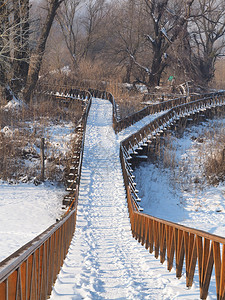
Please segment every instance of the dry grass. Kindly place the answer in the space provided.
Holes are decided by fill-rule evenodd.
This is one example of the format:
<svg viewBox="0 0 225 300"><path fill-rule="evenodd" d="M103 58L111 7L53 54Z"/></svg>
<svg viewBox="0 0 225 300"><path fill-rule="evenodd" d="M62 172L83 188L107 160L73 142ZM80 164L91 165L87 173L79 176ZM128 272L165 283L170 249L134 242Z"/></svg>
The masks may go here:
<svg viewBox="0 0 225 300"><path fill-rule="evenodd" d="M208 144L208 149L207 154L205 160L205 174L207 179L210 184L216 185L220 182L225 180L225 129L223 125L224 124L220 124L214 134L212 134L210 141Z"/></svg>
<svg viewBox="0 0 225 300"><path fill-rule="evenodd" d="M128 90L121 82L117 81L110 81L107 85L106 89L113 94L114 97L116 102L119 106L120 114L121 119L122 119L140 110L144 107L142 103L143 101L143 94L140 93L134 90Z"/></svg>
<svg viewBox="0 0 225 300"><path fill-rule="evenodd" d="M198 136L192 136L193 143L191 149L186 151L181 160L177 157L177 148L176 137L167 134L163 148L163 154L160 159L159 155L158 157L161 161L160 165L164 168L170 168L174 174L174 180L181 185L181 188L186 189L198 190L203 188L204 184L207 183L211 185L216 185L225 180L225 133L224 122L218 120L205 127ZM191 128L189 128L189 129L191 133Z"/></svg>
<svg viewBox="0 0 225 300"><path fill-rule="evenodd" d="M27 180L30 181L39 180L41 170L40 155L40 142L42 137L45 136L46 142L46 146L48 146L49 140L47 131L51 126L72 121L75 128L82 114L82 109L80 104L74 102L67 106L61 104L55 100L40 97L32 99L34 100L27 106L24 105L18 109L11 109L7 110L0 108L0 154L1 158L0 167L0 179L4 180L13 181ZM64 173L63 171L66 166L70 153L64 155L56 149L47 147L46 153L46 178L51 180L64 181ZM6 103L1 103L1 108L4 104Z"/></svg>
<svg viewBox="0 0 225 300"><path fill-rule="evenodd" d="M219 58L216 63L215 68L215 76L211 84L212 88L221 89L225 89L225 58L223 57L224 58Z"/></svg>

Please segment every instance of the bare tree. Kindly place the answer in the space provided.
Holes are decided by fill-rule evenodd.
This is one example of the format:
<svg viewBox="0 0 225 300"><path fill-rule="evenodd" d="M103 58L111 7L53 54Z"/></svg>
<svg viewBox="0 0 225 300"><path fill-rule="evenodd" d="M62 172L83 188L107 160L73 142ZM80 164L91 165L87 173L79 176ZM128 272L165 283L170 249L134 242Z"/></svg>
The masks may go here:
<svg viewBox="0 0 225 300"><path fill-rule="evenodd" d="M143 29L144 25L143 18L143 2L138 0L131 0L125 1L113 5L108 32L108 49L107 53L118 65L125 69L125 75L123 79L125 83L126 82L130 83L133 69L134 65L134 61L131 56L137 59L137 57L144 53L142 52L143 36Z"/></svg>
<svg viewBox="0 0 225 300"><path fill-rule="evenodd" d="M7 79L7 70L9 70L10 62L10 45L9 36L10 32L9 25L9 11L7 6L3 0L0 0L0 16L1 20L0 25L0 83L3 87Z"/></svg>
<svg viewBox="0 0 225 300"><path fill-rule="evenodd" d="M14 79L16 79L19 90L25 84L28 72L29 62L29 9L30 5L29 4L29 0L13 0L13 15L14 23L17 24L15 32L14 45L14 61L13 63Z"/></svg>
<svg viewBox="0 0 225 300"><path fill-rule="evenodd" d="M161 0L144 0L146 5L145 18L147 20L145 36L146 42L146 49L151 55L151 61L142 63L142 62L137 61L131 52L130 55L138 69L144 74L141 80L140 76L136 78L137 81L145 84L149 88L159 85L162 74L165 69L169 64L170 59L168 53L169 50L180 34L187 23L190 15L190 10L194 0L183 1Z"/></svg>
<svg viewBox="0 0 225 300"><path fill-rule="evenodd" d="M29 5L27 6L27 0L23 0L19 1L12 0L10 1L0 1L0 17L1 21L0 30L0 68L1 78L0 83L2 87L10 87L14 89L14 92L18 92L22 87L23 83L26 79L27 69L29 57L29 53L28 49L29 45L29 25L28 21L29 15Z"/></svg>
<svg viewBox="0 0 225 300"><path fill-rule="evenodd" d="M60 25L61 30L68 50L69 50L73 64L74 68L77 68L79 59L81 55L81 50L79 46L80 44L80 37L79 18L78 14L79 10L80 7L81 9L81 0L75 0L73 1L69 0L65 0L59 10L57 14L57 20Z"/></svg>
<svg viewBox="0 0 225 300"><path fill-rule="evenodd" d="M191 38L192 56L192 60L193 66L199 77L203 83L209 83L212 78L213 78L215 69L215 63L222 50L224 50L225 34L225 2L222 0L197 0L195 8L195 15L192 19L191 25L189 30Z"/></svg>
<svg viewBox="0 0 225 300"><path fill-rule="evenodd" d="M83 38L81 42L83 47L82 56L84 58L90 57L91 53L93 56L95 51L96 46L100 45L101 37L101 33L103 28L103 24L105 24L107 15L108 13L107 7L106 0L87 0L85 3L85 9L84 14L81 21L83 29ZM97 51L101 50L98 47Z"/></svg>
<svg viewBox="0 0 225 300"><path fill-rule="evenodd" d="M26 85L23 94L24 98L26 102L29 102L33 91L37 82L39 73L41 66L42 61L47 39L58 8L63 1L64 0L50 0L48 4L47 11L47 15L44 23L41 29L41 31L39 39L37 43L36 47L31 54L30 59L29 69L27 79Z"/></svg>

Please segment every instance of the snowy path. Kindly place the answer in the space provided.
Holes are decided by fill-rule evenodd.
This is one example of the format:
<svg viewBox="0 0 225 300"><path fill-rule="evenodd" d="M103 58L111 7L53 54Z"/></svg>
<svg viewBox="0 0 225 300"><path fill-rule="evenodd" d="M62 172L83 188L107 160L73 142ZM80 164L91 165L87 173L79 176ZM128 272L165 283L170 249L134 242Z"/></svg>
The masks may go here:
<svg viewBox="0 0 225 300"><path fill-rule="evenodd" d="M199 292L195 285L189 291L185 286L185 277L176 280L174 268L170 274L166 268L166 263L163 265L133 238L131 234L122 174L119 157L119 141L122 135L116 136L112 127L112 107L109 101L94 99L87 122L86 136L79 199L78 212L76 230L68 253L53 289L50 299L126 299L199 299Z"/></svg>

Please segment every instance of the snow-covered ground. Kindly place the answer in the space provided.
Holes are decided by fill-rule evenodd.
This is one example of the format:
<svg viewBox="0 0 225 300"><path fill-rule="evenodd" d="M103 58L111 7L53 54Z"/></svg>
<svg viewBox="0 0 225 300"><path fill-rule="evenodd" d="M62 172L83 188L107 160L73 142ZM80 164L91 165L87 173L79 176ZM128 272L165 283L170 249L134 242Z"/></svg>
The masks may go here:
<svg viewBox="0 0 225 300"><path fill-rule="evenodd" d="M212 140L212 135L215 142L215 134L213 137L213 132L215 133L216 128L224 128L225 123L225 119L220 120L216 119L201 124L201 125L189 127L181 138L177 138L173 135L171 139L170 152L165 154L173 161L174 168L167 168L159 167L159 164L147 163L145 162L135 169L134 174L136 177L137 188L139 191L139 196L142 200L141 205L144 209L144 213L185 225L191 227L203 230L221 236L225 236L225 182L215 186L208 184L204 175L204 162L210 150L214 151L209 144ZM211 130L211 134L206 133Z"/></svg>
<svg viewBox="0 0 225 300"><path fill-rule="evenodd" d="M32 183L8 184L9 183L0 182L0 257L0 262L7 257L45 230L56 221L56 218L60 216L62 212L62 200L65 193L65 189L62 185L61 187L55 186L48 182L36 186Z"/></svg>
<svg viewBox="0 0 225 300"><path fill-rule="evenodd" d="M60 185L54 182L47 181L36 186L32 181L36 182L36 178L30 179L25 174L20 180L20 184L15 184L14 181L6 182L0 181L0 262L45 230L57 220L63 213L62 206L63 197L66 193L63 184ZM69 143L73 136L74 125L71 121L62 125L57 125L53 124L45 127L44 135L46 139L46 154L48 157L53 155L57 156L64 155L70 150ZM40 159L32 158L25 161L27 168L33 170L40 166ZM34 144L29 144L25 149L38 154L41 150ZM11 134L13 138L13 131L10 129L3 128L3 132L7 135ZM34 124L27 124L28 127Z"/></svg>
<svg viewBox="0 0 225 300"><path fill-rule="evenodd" d="M175 275L175 269L168 273L166 263L162 264L133 238L131 233L125 192L119 156L119 143L120 139L130 134L130 129L116 136L112 127L112 107L109 101L94 99L93 100L87 124L83 163L82 168L76 230L67 256L59 274L51 295L51 300L63 299L67 300L72 299L180 299L199 299L198 281L197 277L192 289L187 289L185 285L185 276L178 280ZM208 297L208 299L216 299L216 295ZM215 289L215 282L210 286Z"/></svg>
<svg viewBox="0 0 225 300"><path fill-rule="evenodd" d="M119 157L119 142L154 119L156 115L147 117L115 136L112 126L112 107L109 101L94 99L88 120L81 180L76 231L67 256L52 292L51 299L140 299L199 299L198 278L196 277L192 289L187 289L185 283L185 274L179 281L175 275L175 269L168 273L166 263L162 264L134 239L131 234L124 186ZM0 260L5 258L54 222L61 212L61 203L65 188L59 188L47 183L36 186L29 184L9 185L1 181L0 188L0 245L1 255ZM167 196L166 209L166 215L170 210L171 218L176 215L178 223L185 216L187 222L195 217L195 212L187 213L184 208L178 207L176 194L165 185L164 196ZM215 290L215 278L210 285L210 295L207 299L216 299ZM65 148L53 130L49 130L52 134L57 147ZM157 181L161 173L154 173L153 180ZM160 180L162 185L167 177L166 172ZM156 195L159 185L155 185ZM141 205L144 206L144 198ZM204 215L199 215L200 219Z"/></svg>

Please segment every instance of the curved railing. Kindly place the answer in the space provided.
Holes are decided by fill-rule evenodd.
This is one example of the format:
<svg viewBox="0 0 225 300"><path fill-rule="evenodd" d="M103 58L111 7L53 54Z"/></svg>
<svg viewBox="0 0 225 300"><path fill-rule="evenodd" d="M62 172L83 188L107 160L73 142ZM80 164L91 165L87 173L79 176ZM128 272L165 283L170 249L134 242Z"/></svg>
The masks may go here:
<svg viewBox="0 0 225 300"><path fill-rule="evenodd" d="M93 97L105 99L109 100L113 106L113 126L116 133L132 125L147 116L158 112L170 110L171 108L190 103L194 102L200 98L201 98L203 102L206 98L213 99L220 96L224 94L224 92L214 92L206 94L198 95L184 96L170 100L148 105L142 109L120 120L119 113L119 107L116 102L113 96L110 92L105 91L101 91L93 89L89 89L89 91Z"/></svg>
<svg viewBox="0 0 225 300"><path fill-rule="evenodd" d="M86 122L91 103L91 97L90 96L84 111L80 126L82 127L81 146L79 156L79 161L77 169L77 174L73 174L76 178L73 182L72 192L70 192L70 205L67 211L60 221L51 226L40 235L25 245L9 257L0 262L0 300L31 299L41 299L45 300L51 292L53 283L54 283L62 265L68 250L75 229L78 199L80 176L82 163Z"/></svg>
<svg viewBox="0 0 225 300"><path fill-rule="evenodd" d="M89 91L80 89L74 86L57 86L57 87L47 84L43 84L43 83L37 85L35 93L36 92L37 93L46 94L44 95L55 97L56 99L65 100L69 100L73 99L80 100L87 100L91 99L91 95Z"/></svg>
<svg viewBox="0 0 225 300"><path fill-rule="evenodd" d="M185 268L186 274L186 283L187 287L191 287L193 282L196 266L198 261L198 269L200 292L200 299L206 299L211 278L213 265L215 270L217 299L225 299L225 238L221 237L202 231L180 225L148 215L142 213L139 204L140 199L135 191L135 186L129 161L133 152L133 155L138 148L151 144L153 139L180 118L201 111L215 107L225 105L225 93L220 93L209 96L205 99L201 99L177 106L173 108L144 127L120 143L120 156L127 196L129 214L133 236L144 246L151 252L155 251L155 258L159 256L162 264L167 258L167 266L170 271L174 265L176 269L176 277L181 278L183 268Z"/></svg>
<svg viewBox="0 0 225 300"><path fill-rule="evenodd" d="M224 105L225 93L219 93L217 94L213 94L206 98L196 100L188 103L182 104L172 108L163 114L147 125L143 127L138 131L123 141L123 145L126 145L126 148L133 147L145 138L154 135L161 130L166 127L178 118L190 114L203 110L203 111L207 108L211 108L217 106Z"/></svg>
<svg viewBox="0 0 225 300"><path fill-rule="evenodd" d="M163 263L167 254L168 268L170 271L175 257L177 277L181 277L185 256L185 266L187 278L187 286L191 286L197 259L199 268L200 295L202 299L206 298L212 270L214 263L216 276L216 286L218 299L223 299L225 292L225 239L204 232L146 215L140 212L139 201L135 187L131 168L128 161L131 151L138 147L140 142L150 142L152 137L181 116L197 110L224 104L224 94L220 93L214 95L210 95L206 98L182 104L177 100L180 104L152 122L122 142L120 148L120 155L127 195L128 206L133 236L151 252L155 249L155 257L159 255ZM64 87L57 93L46 88L46 94L69 99L79 98L85 100L89 99L82 120L82 139L77 174L73 173L73 178L70 178L68 187L69 195L69 208L62 219L9 257L0 263L0 299L45 299L51 293L51 289L65 257L73 235L75 228L81 166L82 162L86 121L91 103L91 96L107 99L113 104L113 122L115 131L128 126L131 120L119 125L118 108L112 94L106 91L90 90L82 96L78 93L74 96L71 91L76 88L70 87L66 89ZM167 101L153 106L149 112L155 112L162 108L167 109L172 103ZM135 120L142 118L150 108L146 108L146 112L141 111L136 114Z"/></svg>

